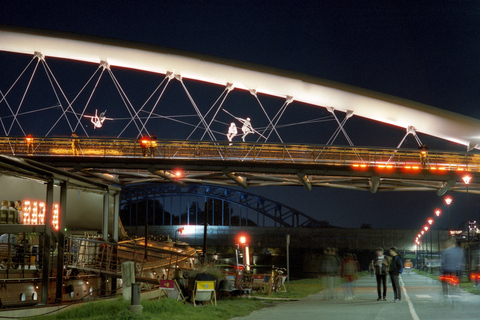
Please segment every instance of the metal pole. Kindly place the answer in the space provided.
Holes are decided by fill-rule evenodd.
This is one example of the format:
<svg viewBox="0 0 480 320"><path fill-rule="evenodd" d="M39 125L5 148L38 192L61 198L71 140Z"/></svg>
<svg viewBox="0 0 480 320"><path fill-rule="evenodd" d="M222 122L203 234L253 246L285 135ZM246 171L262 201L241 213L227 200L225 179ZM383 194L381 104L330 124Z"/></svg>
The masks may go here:
<svg viewBox="0 0 480 320"><path fill-rule="evenodd" d="M290 292L289 287L290 272L289 267L289 252L290 238L290 234L288 234L286 238L286 244L287 262L287 292Z"/></svg>
<svg viewBox="0 0 480 320"><path fill-rule="evenodd" d="M468 265L467 266L467 271L468 279L470 279L470 255L470 225L469 206L469 184L467 184L467 257L468 255L467 261Z"/></svg>
<svg viewBox="0 0 480 320"><path fill-rule="evenodd" d="M432 264L433 254L432 241L433 243L432 239L432 235L433 231L434 230L430 229L430 273L433 273L433 268Z"/></svg>
<svg viewBox="0 0 480 320"><path fill-rule="evenodd" d="M208 218L208 214L209 206L206 206L205 211L204 220L204 230L203 249L203 263L206 263L207 261L207 227L208 223L207 222Z"/></svg>
<svg viewBox="0 0 480 320"><path fill-rule="evenodd" d="M448 238L450 238L451 237L450 232L450 204L447 205L448 222Z"/></svg>

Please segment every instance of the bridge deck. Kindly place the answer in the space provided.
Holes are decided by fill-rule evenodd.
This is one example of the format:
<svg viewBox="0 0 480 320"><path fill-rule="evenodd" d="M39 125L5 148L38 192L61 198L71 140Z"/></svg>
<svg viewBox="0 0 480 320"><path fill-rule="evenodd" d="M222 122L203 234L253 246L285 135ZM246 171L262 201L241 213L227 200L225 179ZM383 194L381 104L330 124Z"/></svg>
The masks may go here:
<svg viewBox="0 0 480 320"><path fill-rule="evenodd" d="M460 176L466 172L475 175L480 173L480 154L429 151L423 155L419 149L396 149L296 144L242 143L231 145L226 142L198 141L174 141L162 140L150 141L143 148L138 139L88 138L36 138L29 145L24 138L4 137L0 139L0 154L23 156L57 167L72 169L91 178L101 179L103 183L110 182L126 185L133 183L156 181L186 183L201 183L242 186L304 185L308 190L313 186L341 187L372 191L383 190L436 190L442 194L452 188L464 192ZM469 190L474 193L477 188L474 178ZM174 170L177 168L182 169L181 175Z"/></svg>

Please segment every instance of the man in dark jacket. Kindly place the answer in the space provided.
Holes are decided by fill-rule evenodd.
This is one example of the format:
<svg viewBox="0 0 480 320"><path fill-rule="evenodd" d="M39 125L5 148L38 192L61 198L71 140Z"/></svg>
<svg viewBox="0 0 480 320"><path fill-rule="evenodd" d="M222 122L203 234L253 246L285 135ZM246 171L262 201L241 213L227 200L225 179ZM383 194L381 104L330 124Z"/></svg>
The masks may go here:
<svg viewBox="0 0 480 320"><path fill-rule="evenodd" d="M386 284L387 276L387 272L389 261L388 257L384 253L383 248L378 248L376 252L376 256L374 260L373 259L375 273L376 277L378 297L377 301L386 300L387 285ZM382 293L382 283L383 285L383 296Z"/></svg>
<svg viewBox="0 0 480 320"><path fill-rule="evenodd" d="M388 271L391 279L393 292L394 294L394 298L393 302L401 302L401 288L399 282L399 275L403 270L403 265L401 260L401 256L399 255L396 247L392 247L390 250L391 259L388 267Z"/></svg>

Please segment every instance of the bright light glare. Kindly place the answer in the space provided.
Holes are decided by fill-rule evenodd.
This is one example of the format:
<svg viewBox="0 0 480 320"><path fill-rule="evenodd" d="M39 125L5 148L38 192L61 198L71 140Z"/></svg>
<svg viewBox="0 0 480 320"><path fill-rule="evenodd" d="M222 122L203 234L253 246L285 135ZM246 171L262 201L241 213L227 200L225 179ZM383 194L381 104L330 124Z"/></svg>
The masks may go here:
<svg viewBox="0 0 480 320"><path fill-rule="evenodd" d="M462 179L464 182L464 183L468 185L470 182L472 178L471 176L467 175L466 175L462 177Z"/></svg>

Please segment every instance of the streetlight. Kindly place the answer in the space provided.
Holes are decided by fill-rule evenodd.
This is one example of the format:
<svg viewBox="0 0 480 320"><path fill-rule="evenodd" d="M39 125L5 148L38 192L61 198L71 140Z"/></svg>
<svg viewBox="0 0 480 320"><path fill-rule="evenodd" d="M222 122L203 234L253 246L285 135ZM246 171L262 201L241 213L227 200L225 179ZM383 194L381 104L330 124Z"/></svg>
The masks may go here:
<svg viewBox="0 0 480 320"><path fill-rule="evenodd" d="M447 207L448 223L448 230L449 238L451 237L450 230L450 206L453 200L450 196L448 196L444 198L444 202L446 203Z"/></svg>
<svg viewBox="0 0 480 320"><path fill-rule="evenodd" d="M466 186L467 196L467 252L468 260L467 258L468 263L467 270L468 276L470 276L470 230L470 225L469 206L469 196L468 198L469 190L469 185L472 179L472 177L468 175L466 175L462 177L462 179Z"/></svg>
<svg viewBox="0 0 480 320"><path fill-rule="evenodd" d="M439 230L441 229L437 228L437 252L440 252L440 241ZM436 209L435 212L436 217L440 217L441 213L441 210L440 209Z"/></svg>
<svg viewBox="0 0 480 320"><path fill-rule="evenodd" d="M432 265L433 257L433 248L432 233L433 233L431 229L430 232L430 257L431 273L433 273L433 263ZM433 218L429 218L427 221L430 226L433 224L434 220Z"/></svg>
<svg viewBox="0 0 480 320"><path fill-rule="evenodd" d="M179 234L183 234L185 230L185 228L183 227L180 228L175 231L175 243L179 242L178 241L178 236Z"/></svg>

